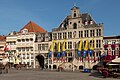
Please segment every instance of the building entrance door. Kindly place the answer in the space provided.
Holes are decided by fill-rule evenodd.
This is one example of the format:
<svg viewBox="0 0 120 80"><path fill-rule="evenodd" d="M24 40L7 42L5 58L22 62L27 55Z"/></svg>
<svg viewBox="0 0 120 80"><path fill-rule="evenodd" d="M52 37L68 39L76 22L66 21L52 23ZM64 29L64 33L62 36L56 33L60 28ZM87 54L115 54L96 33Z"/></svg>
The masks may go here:
<svg viewBox="0 0 120 80"><path fill-rule="evenodd" d="M43 56L39 54L39 55L36 56L37 59L42 70L44 67L44 57Z"/></svg>

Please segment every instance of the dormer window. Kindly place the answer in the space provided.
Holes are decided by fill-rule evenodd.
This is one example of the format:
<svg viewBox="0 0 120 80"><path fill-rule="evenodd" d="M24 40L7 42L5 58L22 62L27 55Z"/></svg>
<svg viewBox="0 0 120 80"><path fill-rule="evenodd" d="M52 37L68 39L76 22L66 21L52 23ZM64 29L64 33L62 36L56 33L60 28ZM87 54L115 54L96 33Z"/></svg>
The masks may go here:
<svg viewBox="0 0 120 80"><path fill-rule="evenodd" d="M90 24L93 24L93 21L91 19Z"/></svg>
<svg viewBox="0 0 120 80"><path fill-rule="evenodd" d="M28 33L28 29L24 29L23 28L22 33Z"/></svg>

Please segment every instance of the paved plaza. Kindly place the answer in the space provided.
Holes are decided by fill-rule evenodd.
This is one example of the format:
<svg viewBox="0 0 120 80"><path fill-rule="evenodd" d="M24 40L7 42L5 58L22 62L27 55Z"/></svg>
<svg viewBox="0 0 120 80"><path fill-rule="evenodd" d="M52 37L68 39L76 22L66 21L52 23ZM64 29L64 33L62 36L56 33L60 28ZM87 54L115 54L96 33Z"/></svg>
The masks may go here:
<svg viewBox="0 0 120 80"><path fill-rule="evenodd" d="M102 79L107 80L118 80L120 79L110 78L102 78L102 76L99 76L101 75L95 72L89 73L75 72L59 72L55 71L41 70L43 71L39 70L12 70L14 69L8 71L10 72L7 74L0 74L0 80L104 80Z"/></svg>

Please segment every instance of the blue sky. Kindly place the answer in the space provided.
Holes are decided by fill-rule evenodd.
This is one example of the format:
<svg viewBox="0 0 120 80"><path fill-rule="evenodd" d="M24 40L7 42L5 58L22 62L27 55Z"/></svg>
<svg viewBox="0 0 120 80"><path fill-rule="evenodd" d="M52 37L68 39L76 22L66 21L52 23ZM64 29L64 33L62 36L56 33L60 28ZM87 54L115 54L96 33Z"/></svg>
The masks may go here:
<svg viewBox="0 0 120 80"><path fill-rule="evenodd" d="M58 27L58 26L65 17L71 13L71 9L74 5L74 2L76 2L76 7L77 5L80 9L80 12L83 13L90 13L90 14L97 23L104 23L104 35L107 36L115 35L119 35L120 33L119 28L120 30L120 8L119 10L120 4L120 0L0 0L0 35L6 35L11 32L14 31L18 31L23 27L30 21L32 21L34 22L45 29L45 30L50 31L54 28Z"/></svg>

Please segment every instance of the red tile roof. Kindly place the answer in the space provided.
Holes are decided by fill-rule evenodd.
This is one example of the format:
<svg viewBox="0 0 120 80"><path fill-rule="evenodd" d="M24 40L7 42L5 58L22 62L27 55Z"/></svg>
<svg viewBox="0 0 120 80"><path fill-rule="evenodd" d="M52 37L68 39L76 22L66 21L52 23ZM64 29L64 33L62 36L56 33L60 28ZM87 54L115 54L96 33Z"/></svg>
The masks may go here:
<svg viewBox="0 0 120 80"><path fill-rule="evenodd" d="M28 32L42 32L43 33L47 31L45 30L41 27L39 26L35 23L31 21L23 27L19 32L20 32L24 29L28 29Z"/></svg>
<svg viewBox="0 0 120 80"><path fill-rule="evenodd" d="M6 37L4 36L0 36L0 41L6 41Z"/></svg>

